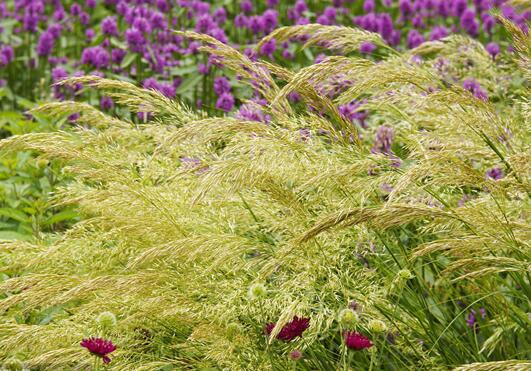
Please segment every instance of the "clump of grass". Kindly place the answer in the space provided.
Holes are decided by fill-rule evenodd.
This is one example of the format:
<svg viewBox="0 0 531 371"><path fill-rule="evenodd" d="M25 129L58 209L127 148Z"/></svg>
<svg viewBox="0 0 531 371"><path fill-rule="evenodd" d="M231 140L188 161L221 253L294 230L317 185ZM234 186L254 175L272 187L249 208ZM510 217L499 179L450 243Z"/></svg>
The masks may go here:
<svg viewBox="0 0 531 371"><path fill-rule="evenodd" d="M1 142L2 151L33 150L63 161L75 180L59 192L58 203L77 203L85 219L65 233L37 241L2 244L3 272L0 333L0 356L7 360L15 356L32 369L86 368L93 361L79 345L80 339L105 336L116 346L109 368L138 370L222 368L249 369L489 369L528 367L529 226L529 159L526 96L511 93L502 77L509 69L525 76L529 37L511 27L519 54L494 64L480 44L471 43L462 50L454 46L463 39L454 37L424 45L409 53L394 52L377 64L357 57L342 57L349 86L326 98L316 94L334 76L316 66L296 73L249 59L209 38L190 33L185 34L208 43L207 51L223 56L224 63L249 79L256 79L269 104L270 125L227 117L207 117L152 91L144 91L130 84L93 77L72 78L63 83L80 83L102 90L133 110L150 111L156 119L148 125L125 122L78 103L53 103L39 109L53 115L81 112L79 127L72 132L20 135ZM448 58L457 72L500 79L496 89L490 87L491 100L483 100L439 70L433 51ZM369 115L367 128L348 127L336 106L363 98ZM361 32L337 29L342 47L360 42ZM285 97L294 88L311 110L293 109ZM302 30L315 33L319 43L331 30L312 26ZM112 325L101 330L101 312L113 313ZM301 27L278 31L289 36L301 31ZM331 58L320 67L325 70L340 60ZM488 88L493 81L479 81Z"/></svg>

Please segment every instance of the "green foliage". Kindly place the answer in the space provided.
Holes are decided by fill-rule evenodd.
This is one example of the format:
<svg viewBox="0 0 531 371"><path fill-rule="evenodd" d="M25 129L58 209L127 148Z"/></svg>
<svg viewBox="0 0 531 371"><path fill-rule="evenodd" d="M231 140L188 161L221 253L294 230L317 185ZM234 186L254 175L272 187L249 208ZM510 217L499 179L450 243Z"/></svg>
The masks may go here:
<svg viewBox="0 0 531 371"><path fill-rule="evenodd" d="M94 359L79 344L81 338L103 334L98 318L104 310L117 316L104 335L119 346L108 368L143 370L190 369L288 369L311 370L352 369L396 370L413 369L489 369L529 367L529 236L529 115L526 85L516 95L503 75L526 65L508 56L495 65L480 44L471 41L467 49L455 49L456 37L426 44L415 51L389 56L380 63L362 61L357 57L342 57L351 67L346 76L353 84L333 101L316 93L315 84L328 84L329 72L317 69L295 73L249 60L227 46L217 48L213 39L190 33L186 35L209 43L208 51L223 56L227 68L251 67L263 95L269 99L270 125L224 117L207 118L153 92L145 92L129 84L95 77L72 78L67 83L91 84L134 110L149 106L156 118L151 125L135 124L106 116L87 105L69 102L48 104L36 110L60 117L79 110L81 126L70 132L19 135L2 141L3 152L35 151L65 163L73 179L59 194L64 203L77 202L85 219L55 240L3 244L0 255L5 265L1 290L0 356L7 360L15 356L34 369L69 369L90 367ZM479 100L438 69L433 50L457 61L469 58L472 62L458 67L464 76L486 76L495 80L481 80L495 102ZM364 97L371 114L368 128L359 139L355 128L348 129L331 103L344 102ZM382 122L396 129L394 151L403 165L387 154L371 152L371 137ZM272 337L295 315L310 318L310 327L296 340L285 343ZM376 345L368 351L347 350L341 335L347 329L363 333ZM305 104L323 111L321 116L308 109L296 114L284 96L295 85ZM505 176L497 181L484 175L493 165L502 168ZM264 333L265 324L278 323L270 339ZM423 63L410 61L413 54L423 55ZM530 41L526 35L516 34L517 43ZM356 31L349 31L337 39L345 40ZM472 199L460 207L462 196ZM311 135L301 135L300 129L310 130ZM351 319L345 309L357 311ZM303 355L289 358L293 351Z"/></svg>
<svg viewBox="0 0 531 371"><path fill-rule="evenodd" d="M59 164L36 156L30 152L24 151L19 151L0 158L0 240L28 240L34 237L40 237L42 232L50 232L63 230L77 219L77 214L72 206L67 206L60 207L54 204L53 193L64 181ZM25 134L33 132L44 132L55 131L64 124L64 120L50 121L40 115L36 115L31 119L18 112L12 111L1 111L0 116L0 129L2 137ZM30 102L24 102L27 109L35 105Z"/></svg>

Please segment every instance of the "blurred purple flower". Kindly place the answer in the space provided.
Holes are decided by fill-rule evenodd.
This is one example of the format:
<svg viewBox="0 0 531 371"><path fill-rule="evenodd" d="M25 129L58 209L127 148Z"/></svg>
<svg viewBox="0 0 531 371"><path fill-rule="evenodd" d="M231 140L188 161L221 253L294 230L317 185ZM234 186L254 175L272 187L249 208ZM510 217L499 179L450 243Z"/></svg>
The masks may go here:
<svg viewBox="0 0 531 371"><path fill-rule="evenodd" d="M408 48L412 49L415 48L420 45L425 41L423 36L416 30L412 29L414 30L410 30L407 36L407 44Z"/></svg>
<svg viewBox="0 0 531 371"><path fill-rule="evenodd" d="M221 94L217 100L216 103L216 108L226 112L228 112L232 110L235 102L232 94L228 92L224 92L226 93Z"/></svg>
<svg viewBox="0 0 531 371"><path fill-rule="evenodd" d="M111 52L111 58L112 62L116 64L120 64L127 53L125 50L119 49L112 49Z"/></svg>
<svg viewBox="0 0 531 371"><path fill-rule="evenodd" d="M81 60L82 64L91 65L97 69L109 67L110 58L109 54L106 49L100 46L97 46L84 49L82 53Z"/></svg>
<svg viewBox="0 0 531 371"><path fill-rule="evenodd" d="M372 54L372 52L376 49L376 45L373 43L369 41L366 41L362 42L359 49L361 54Z"/></svg>
<svg viewBox="0 0 531 371"><path fill-rule="evenodd" d="M130 47L132 51L137 52L142 52L144 48L145 44L145 40L144 36L141 31L135 28L130 28L126 30L125 34L125 38L129 47Z"/></svg>
<svg viewBox="0 0 531 371"><path fill-rule="evenodd" d="M449 33L446 27L442 26L436 26L432 28L430 35L430 40L433 41L439 40L448 36L450 34Z"/></svg>
<svg viewBox="0 0 531 371"><path fill-rule="evenodd" d="M36 47L36 51L39 56L46 56L50 55L54 47L54 41L55 41L54 37L52 33L48 31L44 31L40 36Z"/></svg>
<svg viewBox="0 0 531 371"><path fill-rule="evenodd" d="M467 317L467 318L466 322L467 326L474 328L476 323L476 311L472 309L469 313Z"/></svg>
<svg viewBox="0 0 531 371"><path fill-rule="evenodd" d="M276 49L276 40L273 38L264 43L260 49L260 54L267 57L272 58L274 53Z"/></svg>
<svg viewBox="0 0 531 371"><path fill-rule="evenodd" d="M463 87L464 89L469 91L477 98L481 100L486 101L488 100L488 95L486 91L482 89L479 83L475 80L471 78L470 78L463 80Z"/></svg>
<svg viewBox="0 0 531 371"><path fill-rule="evenodd" d="M496 57L500 52L500 48L499 44L495 43L496 42L492 42L486 45L486 51L491 55L494 60Z"/></svg>
<svg viewBox="0 0 531 371"><path fill-rule="evenodd" d="M202 63L199 63L197 67L199 73L205 75L209 73L209 67L206 65Z"/></svg>
<svg viewBox="0 0 531 371"><path fill-rule="evenodd" d="M504 178L505 175L502 169L498 167L494 167L490 169L486 172L487 179L488 178L495 180L499 180L503 178Z"/></svg>
<svg viewBox="0 0 531 371"><path fill-rule="evenodd" d="M100 100L100 106L102 110L109 110L113 108L114 104L114 103L111 97L106 96L102 96Z"/></svg>
<svg viewBox="0 0 531 371"><path fill-rule="evenodd" d="M268 33L274 30L278 25L278 13L276 10L268 9L263 13L262 18L264 25L264 30L267 34Z"/></svg>
<svg viewBox="0 0 531 371"><path fill-rule="evenodd" d="M227 78L222 76L223 77L218 77L214 79L213 87L214 91L217 95L220 95L224 93L230 92L231 88L229 81Z"/></svg>
<svg viewBox="0 0 531 371"><path fill-rule="evenodd" d="M116 17L112 16L107 16L109 17L104 18L101 23L101 29L102 33L108 36L118 36L119 32L118 33L118 28L116 20Z"/></svg>
<svg viewBox="0 0 531 371"><path fill-rule="evenodd" d="M6 66L11 62L13 61L15 56L13 47L9 45L5 45L7 46L0 47L0 67Z"/></svg>
<svg viewBox="0 0 531 371"><path fill-rule="evenodd" d="M85 31L85 35L88 41L90 42L94 38L95 34L94 30L90 28Z"/></svg>
<svg viewBox="0 0 531 371"><path fill-rule="evenodd" d="M474 37L477 37L479 32L479 23L475 17L475 11L471 9L466 9L462 14L460 20L460 24L462 29L466 31L469 34Z"/></svg>
<svg viewBox="0 0 531 371"><path fill-rule="evenodd" d="M363 6L363 8L364 12L369 13L373 12L375 9L375 1L373 0L365 0Z"/></svg>
<svg viewBox="0 0 531 371"><path fill-rule="evenodd" d="M391 146L394 139L394 130L391 128L383 125L378 128L375 138L373 146L371 150L372 153L376 153L391 154Z"/></svg>
<svg viewBox="0 0 531 371"><path fill-rule="evenodd" d="M240 4L240 8L242 12L249 14L250 13L253 11L253 5L251 0L242 0Z"/></svg>
<svg viewBox="0 0 531 371"><path fill-rule="evenodd" d="M70 14L73 16L77 16L81 14L82 10L81 6L77 3L74 2L71 6L70 9Z"/></svg>

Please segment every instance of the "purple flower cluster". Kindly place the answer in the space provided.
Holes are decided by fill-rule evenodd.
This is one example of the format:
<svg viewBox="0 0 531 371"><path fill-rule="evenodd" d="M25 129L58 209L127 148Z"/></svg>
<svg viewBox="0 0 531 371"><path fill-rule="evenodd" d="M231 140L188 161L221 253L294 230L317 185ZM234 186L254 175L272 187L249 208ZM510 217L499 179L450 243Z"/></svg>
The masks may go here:
<svg viewBox="0 0 531 371"><path fill-rule="evenodd" d="M478 323L477 314L479 314L475 311L477 310L471 309L467 316L466 323L468 327L470 327L476 331L478 331ZM480 309L479 307L479 313L482 320L486 319L487 313L485 309L486 308L481 307Z"/></svg>
<svg viewBox="0 0 531 371"><path fill-rule="evenodd" d="M365 121L368 115L368 112L364 110L361 110L361 108L365 102L363 101L354 101L344 105L339 106L339 111L342 116L346 119L354 123L355 122L359 124L362 128L366 128L367 126Z"/></svg>
<svg viewBox="0 0 531 371"><path fill-rule="evenodd" d="M108 355L116 350L117 346L112 343L112 341L101 338L90 337L92 338L83 339L80 343L80 345L88 350L92 354L98 357L102 358L103 361L106 365L112 361Z"/></svg>
<svg viewBox="0 0 531 371"><path fill-rule="evenodd" d="M15 56L14 50L12 46L8 45L4 45L6 46L0 47L0 67L6 66L11 62L14 60Z"/></svg>
<svg viewBox="0 0 531 371"><path fill-rule="evenodd" d="M277 335L276 338L285 342L291 341L298 337L302 337L304 331L309 328L310 324L310 318L300 317L295 316L292 320L283 326L280 331ZM266 334L270 335L273 331L276 325L275 323L268 323L265 327Z"/></svg>
<svg viewBox="0 0 531 371"><path fill-rule="evenodd" d="M176 94L176 89L180 83L180 79L176 79L173 83L162 82L158 82L155 78L149 78L144 80L142 85L146 89L150 89L155 90L160 92L164 95L169 98L174 98Z"/></svg>
<svg viewBox="0 0 531 371"><path fill-rule="evenodd" d="M468 91L472 93L475 97L481 100L486 101L488 100L488 96L487 92L483 89L477 81L471 78L470 78L463 80L463 88Z"/></svg>
<svg viewBox="0 0 531 371"><path fill-rule="evenodd" d="M486 177L493 180L499 180L503 178L504 178L505 175L502 169L498 167L493 167L486 172Z"/></svg>
<svg viewBox="0 0 531 371"><path fill-rule="evenodd" d="M200 43L187 40L173 33L172 29L188 29L207 34L242 51L252 59L257 58L250 47L259 39L279 26L317 22L326 25L340 24L359 27L378 33L392 46L414 48L426 40L437 40L456 32L466 33L485 42L487 50L494 59L505 46L495 37L497 22L488 12L494 7L499 7L503 15L527 31L527 22L531 17L531 12L519 13L504 0L365 0L361 3L351 0L334 0L330 5L300 0L285 2L270 0L263 2L242 0L235 9L219 3L197 0L107 0L102 1L16 0L0 4L0 19L15 20L14 26L0 30L8 36L2 40L14 40L9 44L0 43L0 70L13 65L21 70L38 67L43 76L33 73L35 81L27 84L10 77L6 82L14 91L36 85L44 76L46 83L56 81L60 70L62 78L82 72L88 74L96 72L100 76L122 76L155 89L172 98L176 96L176 88L184 78L194 81L186 98L193 103L199 102L205 109L214 108L227 112L232 111L237 101L228 82L220 83L217 68L221 63L212 58L204 59L199 52ZM257 54L283 63L296 58L303 64L310 62L304 53L295 54L297 39L280 43L273 39L262 45ZM345 118L364 126L365 114L355 106L360 103L354 102L339 109ZM240 107L238 116L264 122L269 121L256 103ZM485 91L470 82L465 88L481 99L486 99ZM375 52L376 45L365 41L360 47L360 53L368 55ZM198 67L196 72L203 76L201 80L194 79L189 69L190 65ZM54 88L52 92L57 99L67 98L66 92ZM107 109L113 106L104 98L101 105ZM322 53L313 61L317 63L326 56ZM35 94L33 89L20 95Z"/></svg>
<svg viewBox="0 0 531 371"><path fill-rule="evenodd" d="M393 142L394 138L394 130L387 126L382 125L378 129L375 137L374 144L371 150L372 153L376 153L391 154L391 146Z"/></svg>

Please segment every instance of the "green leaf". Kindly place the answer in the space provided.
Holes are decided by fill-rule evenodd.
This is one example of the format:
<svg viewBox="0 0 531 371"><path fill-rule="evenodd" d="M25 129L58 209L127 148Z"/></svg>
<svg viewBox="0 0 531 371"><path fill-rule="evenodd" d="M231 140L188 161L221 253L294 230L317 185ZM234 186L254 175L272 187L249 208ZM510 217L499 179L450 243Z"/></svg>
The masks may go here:
<svg viewBox="0 0 531 371"><path fill-rule="evenodd" d="M23 120L24 118L22 114L18 112L12 111L1 111L0 114L0 122L9 121Z"/></svg>
<svg viewBox="0 0 531 371"><path fill-rule="evenodd" d="M30 109L34 108L36 105L36 103L20 96L17 96L17 103L22 107L29 110Z"/></svg>
<svg viewBox="0 0 531 371"><path fill-rule="evenodd" d="M120 48L125 50L127 49L127 45L123 42L114 37L113 36L110 40L112 46Z"/></svg>
<svg viewBox="0 0 531 371"><path fill-rule="evenodd" d="M176 91L176 94L181 94L187 91L192 87L196 85L202 80L203 76L201 75L196 75L187 79L180 85Z"/></svg>
<svg viewBox="0 0 531 371"><path fill-rule="evenodd" d="M172 75L177 76L181 76L190 74L197 71L197 66L195 65L189 65L187 66L175 67L170 69L171 76Z"/></svg>
<svg viewBox="0 0 531 371"><path fill-rule="evenodd" d="M46 220L43 224L46 225L50 225L55 224L61 222L65 220L73 219L79 216L77 212L73 210L64 210L60 212L56 214L55 214Z"/></svg>
<svg viewBox="0 0 531 371"><path fill-rule="evenodd" d="M123 60L120 66L120 67L125 69L126 68L130 66L135 60L137 58L137 54L135 53L128 53Z"/></svg>
<svg viewBox="0 0 531 371"><path fill-rule="evenodd" d="M313 54L309 48L305 48L304 47L303 52L307 58L311 61L315 60L314 59L314 58Z"/></svg>
<svg viewBox="0 0 531 371"><path fill-rule="evenodd" d="M16 220L20 222L29 222L30 220L26 214L19 210L14 209L10 208L0 208L0 216L3 216Z"/></svg>
<svg viewBox="0 0 531 371"><path fill-rule="evenodd" d="M31 235L23 234L18 232L12 231L0 231L0 240L29 240L33 237Z"/></svg>

